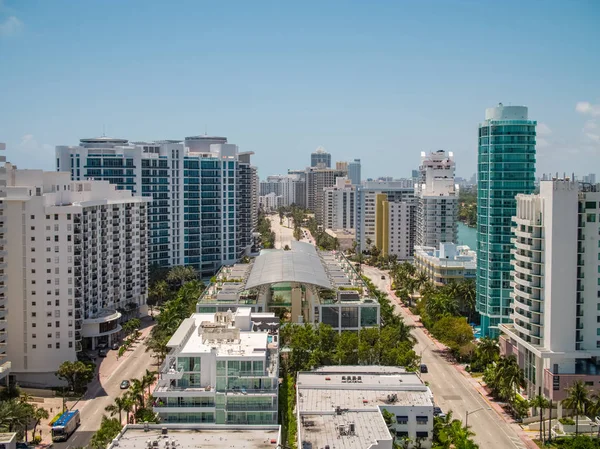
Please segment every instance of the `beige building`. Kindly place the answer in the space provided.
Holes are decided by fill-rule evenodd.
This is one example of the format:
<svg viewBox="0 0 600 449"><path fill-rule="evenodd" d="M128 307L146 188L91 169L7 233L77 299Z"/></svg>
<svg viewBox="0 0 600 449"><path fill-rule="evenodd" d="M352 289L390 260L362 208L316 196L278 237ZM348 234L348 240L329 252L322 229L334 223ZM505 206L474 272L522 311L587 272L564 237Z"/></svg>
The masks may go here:
<svg viewBox="0 0 600 449"><path fill-rule="evenodd" d="M477 270L476 265L477 257L476 252L472 250L466 245L456 245L453 243L441 243L438 249L434 247L420 246L415 246L414 257L414 265L419 273L425 273L436 286L440 286L445 285L451 282L458 282L470 279L475 280Z"/></svg>

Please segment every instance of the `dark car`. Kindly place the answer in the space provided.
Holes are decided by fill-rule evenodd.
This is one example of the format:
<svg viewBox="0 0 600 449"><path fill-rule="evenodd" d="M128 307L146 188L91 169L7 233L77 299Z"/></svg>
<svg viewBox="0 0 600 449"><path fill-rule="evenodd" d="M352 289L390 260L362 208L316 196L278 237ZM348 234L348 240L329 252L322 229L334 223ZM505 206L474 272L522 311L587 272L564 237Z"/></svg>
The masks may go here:
<svg viewBox="0 0 600 449"><path fill-rule="evenodd" d="M421 364L420 367L420 372L423 373L428 373L428 368L426 364Z"/></svg>
<svg viewBox="0 0 600 449"><path fill-rule="evenodd" d="M120 389L128 389L130 386L130 381L128 380L123 380L120 385Z"/></svg>
<svg viewBox="0 0 600 449"><path fill-rule="evenodd" d="M384 275L382 275L381 278L383 280L385 280L386 279Z"/></svg>
<svg viewBox="0 0 600 449"><path fill-rule="evenodd" d="M434 417L435 416L437 416L443 413L441 408L437 406L435 406L433 410Z"/></svg>
<svg viewBox="0 0 600 449"><path fill-rule="evenodd" d="M105 349L100 349L98 352L98 356L101 357L107 357L107 350Z"/></svg>
<svg viewBox="0 0 600 449"><path fill-rule="evenodd" d="M119 344L115 342L115 343L112 344L112 349L114 350L118 350L119 348Z"/></svg>

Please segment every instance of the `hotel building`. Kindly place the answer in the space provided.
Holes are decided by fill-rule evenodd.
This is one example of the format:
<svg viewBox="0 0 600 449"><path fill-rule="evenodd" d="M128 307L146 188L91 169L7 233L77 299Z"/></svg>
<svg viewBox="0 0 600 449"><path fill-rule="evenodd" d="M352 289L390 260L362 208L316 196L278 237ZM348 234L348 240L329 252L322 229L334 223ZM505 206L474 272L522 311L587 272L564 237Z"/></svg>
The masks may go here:
<svg viewBox="0 0 600 449"><path fill-rule="evenodd" d="M9 314L17 319L6 321L10 338L7 353L12 365L12 373L22 385L42 386L56 384L58 380L54 373L63 361L75 361L77 353L85 349L93 349L100 343L110 344L118 339L122 318L135 316L146 311L148 274L147 259L147 198L132 196L131 191L120 191L106 181L71 181L69 173L19 169L6 163L7 184L4 202L4 218L7 230L5 247L10 257L5 259L7 284L5 288Z"/></svg>
<svg viewBox="0 0 600 449"><path fill-rule="evenodd" d="M446 285L452 282L460 282L466 280L471 280L475 281L477 272L476 268L477 258L476 252L471 250L467 245L456 245L453 243L440 243L438 248L432 247L416 246L414 254L414 264L417 272L426 274L432 283L437 286L441 286Z"/></svg>

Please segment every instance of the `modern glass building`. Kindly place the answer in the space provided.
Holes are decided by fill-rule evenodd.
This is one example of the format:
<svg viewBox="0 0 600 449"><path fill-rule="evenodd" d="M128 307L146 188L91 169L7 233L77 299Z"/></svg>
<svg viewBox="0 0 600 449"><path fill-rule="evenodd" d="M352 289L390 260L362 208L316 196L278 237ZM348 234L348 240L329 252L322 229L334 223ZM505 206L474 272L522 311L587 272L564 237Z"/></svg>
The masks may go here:
<svg viewBox="0 0 600 449"><path fill-rule="evenodd" d="M227 144L226 137L192 136L182 141L129 142L125 139L101 138L81 139L79 146L60 146L56 148L57 170L70 172L72 180L93 179L107 180L122 190L130 190L135 194L153 198L148 209L149 248L148 264L166 267L180 265L191 265L204 276L211 276L224 264L234 263L248 251L252 243L252 229L256 226L253 186L256 170L250 163L251 152L239 153L237 145Z"/></svg>
<svg viewBox="0 0 600 449"><path fill-rule="evenodd" d="M528 194L534 192L535 167L536 121L528 120L528 108L521 106L504 106L500 104L495 107L486 109L485 121L479 126L477 232L477 300L476 307L481 317L481 336L498 336L498 324L510 322L511 304L511 236L512 217L516 214L516 195L522 193Z"/></svg>

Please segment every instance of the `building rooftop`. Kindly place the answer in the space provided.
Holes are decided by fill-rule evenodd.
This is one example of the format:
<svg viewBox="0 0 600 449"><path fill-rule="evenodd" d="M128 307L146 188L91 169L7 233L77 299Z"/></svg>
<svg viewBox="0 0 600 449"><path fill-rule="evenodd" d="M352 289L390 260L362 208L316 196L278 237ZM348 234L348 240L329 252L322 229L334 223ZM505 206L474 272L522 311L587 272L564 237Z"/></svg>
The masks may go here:
<svg viewBox="0 0 600 449"><path fill-rule="evenodd" d="M149 425L147 432L142 425L127 425L116 439L109 445L108 449L147 449L149 445L157 449L166 447L167 442L178 449L199 448L216 448L273 449L279 448L280 438L280 427L276 425L270 426L241 426L237 427L213 425L184 425L165 424L161 425ZM167 428L167 435L162 434L162 428ZM157 445L152 444L157 440Z"/></svg>
<svg viewBox="0 0 600 449"><path fill-rule="evenodd" d="M416 258L421 258L427 260L432 263L447 266L463 267L467 269L476 269L477 254L466 245L456 245L452 243L441 243L439 248L423 246L415 246L414 254Z"/></svg>
<svg viewBox="0 0 600 449"><path fill-rule="evenodd" d="M365 449L382 441L389 441L391 446L391 437L380 411L387 406L416 406L433 407L433 397L428 387L424 385L417 375L395 367L365 366L330 366L321 368L316 371L298 373L297 381L299 438L303 449L316 448L324 448L327 443L337 449Z"/></svg>
<svg viewBox="0 0 600 449"><path fill-rule="evenodd" d="M7 433L0 433L0 443L10 443L17 440L16 439L17 433L11 432Z"/></svg>

